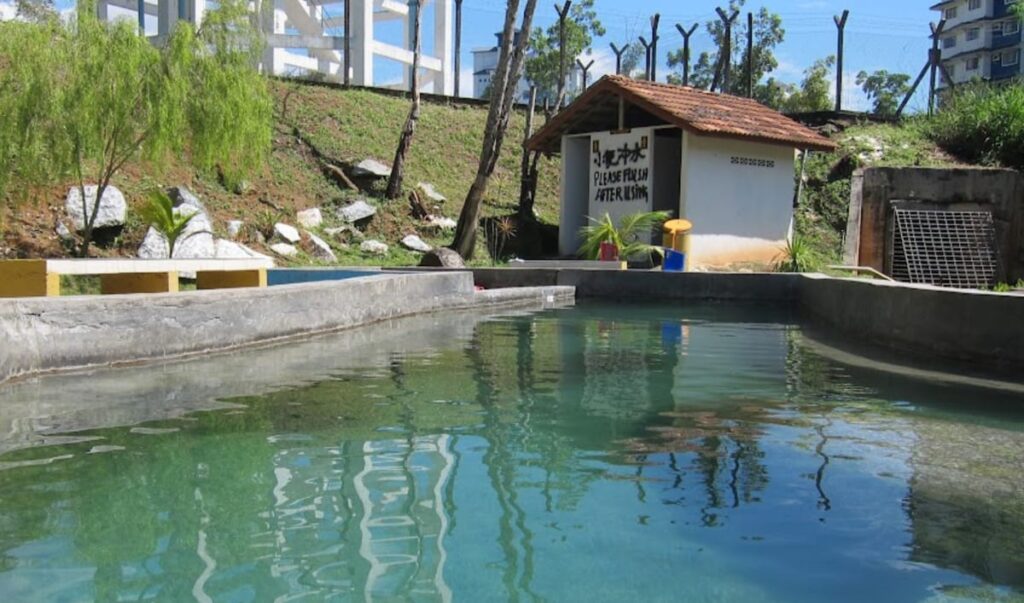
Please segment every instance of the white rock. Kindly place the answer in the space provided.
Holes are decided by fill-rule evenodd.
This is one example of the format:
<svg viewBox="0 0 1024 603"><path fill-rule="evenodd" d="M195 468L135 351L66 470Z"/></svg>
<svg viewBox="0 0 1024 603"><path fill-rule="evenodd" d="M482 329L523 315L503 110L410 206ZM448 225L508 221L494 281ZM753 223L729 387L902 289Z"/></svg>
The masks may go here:
<svg viewBox="0 0 1024 603"><path fill-rule="evenodd" d="M360 244L360 250L365 253L369 253L377 255L386 255L389 250L389 246L386 244L376 240L366 240Z"/></svg>
<svg viewBox="0 0 1024 603"><path fill-rule="evenodd" d="M278 243L270 246L270 249L275 253L283 257L293 257L298 255L298 249L292 245L284 243Z"/></svg>
<svg viewBox="0 0 1024 603"><path fill-rule="evenodd" d="M168 192L175 208L187 207L191 208L194 212L206 213L206 208L196 195L186 187L172 187Z"/></svg>
<svg viewBox="0 0 1024 603"><path fill-rule="evenodd" d="M390 177L392 169L381 162L374 159L365 159L354 167L353 171L353 175L357 176L366 177L385 178Z"/></svg>
<svg viewBox="0 0 1024 603"><path fill-rule="evenodd" d="M56 233L61 240L68 241L73 239L73 235L64 223L61 220L57 225L56 229Z"/></svg>
<svg viewBox="0 0 1024 603"><path fill-rule="evenodd" d="M206 213L202 211L197 212L195 206L187 203L174 208L175 215L179 215L191 213L195 214L182 234L175 243L174 258L179 259L201 259L214 258L216 254L216 248L212 231L212 225ZM145 259L168 259L168 244L164 236L151 227L148 231L138 251L138 257Z"/></svg>
<svg viewBox="0 0 1024 603"><path fill-rule="evenodd" d="M324 232L331 237L338 239L346 239L350 238L362 241L366 237L358 229L349 225L345 226L325 229Z"/></svg>
<svg viewBox="0 0 1024 603"><path fill-rule="evenodd" d="M425 253L432 250L432 246L425 242L418 235L408 235L402 239L401 244L405 247L411 250Z"/></svg>
<svg viewBox="0 0 1024 603"><path fill-rule="evenodd" d="M296 215L296 219L299 225L308 229L312 229L320 227L323 222L323 218L321 210L318 208L311 208L298 212Z"/></svg>
<svg viewBox="0 0 1024 603"><path fill-rule="evenodd" d="M222 239L217 239L215 245L215 257L219 259L240 259L267 258L268 256L259 253L246 246L239 243Z"/></svg>
<svg viewBox="0 0 1024 603"><path fill-rule="evenodd" d="M333 262L337 262L337 257L329 245L322 239L312 233L307 232L313 247L313 257L319 259Z"/></svg>
<svg viewBox="0 0 1024 603"><path fill-rule="evenodd" d="M435 203L444 203L448 200L446 197L437 191L433 184L421 182L416 186L422 194L429 200Z"/></svg>
<svg viewBox="0 0 1024 603"><path fill-rule="evenodd" d="M376 214L376 208L362 200L357 200L351 204L338 210L338 217L342 220L348 223L355 223L370 218Z"/></svg>
<svg viewBox="0 0 1024 603"><path fill-rule="evenodd" d="M127 203L121 191L115 187L109 185L104 192L93 227L98 228L121 226L125 223L127 208ZM84 186L86 199L84 207L80 187L72 187L66 196L65 209L76 231L84 231L86 211L90 214L95 206L98 187L94 185Z"/></svg>
<svg viewBox="0 0 1024 603"><path fill-rule="evenodd" d="M241 232L244 226L244 222L241 220L231 220L227 222L227 231L230 237L234 238L238 236Z"/></svg>
<svg viewBox="0 0 1024 603"><path fill-rule="evenodd" d="M427 223L431 226L440 230L452 230L457 227L457 223L455 220L441 216L428 216Z"/></svg>
<svg viewBox="0 0 1024 603"><path fill-rule="evenodd" d="M284 223L277 223L274 227L275 234L286 242L293 244L299 243L301 240L300 232L294 227Z"/></svg>

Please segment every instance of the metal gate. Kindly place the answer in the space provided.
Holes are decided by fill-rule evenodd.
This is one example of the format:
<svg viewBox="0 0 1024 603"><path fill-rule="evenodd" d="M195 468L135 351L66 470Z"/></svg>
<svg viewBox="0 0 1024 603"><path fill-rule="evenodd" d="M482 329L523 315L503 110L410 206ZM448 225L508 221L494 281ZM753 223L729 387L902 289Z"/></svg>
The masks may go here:
<svg viewBox="0 0 1024 603"><path fill-rule="evenodd" d="M989 288L995 285L998 259L994 221L991 213L982 211L947 211L895 209L891 244L891 276L898 281L962 288Z"/></svg>

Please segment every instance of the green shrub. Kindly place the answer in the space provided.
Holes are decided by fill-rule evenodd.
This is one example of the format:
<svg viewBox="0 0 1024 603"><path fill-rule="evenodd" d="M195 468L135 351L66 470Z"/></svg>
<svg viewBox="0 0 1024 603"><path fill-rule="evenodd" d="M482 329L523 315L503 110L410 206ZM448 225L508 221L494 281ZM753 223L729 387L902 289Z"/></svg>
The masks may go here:
<svg viewBox="0 0 1024 603"><path fill-rule="evenodd" d="M941 111L928 122L927 132L934 142L962 160L989 165L1001 165L1018 169L1024 168L1024 84L1019 82L1000 86L981 83L959 87L945 100Z"/></svg>

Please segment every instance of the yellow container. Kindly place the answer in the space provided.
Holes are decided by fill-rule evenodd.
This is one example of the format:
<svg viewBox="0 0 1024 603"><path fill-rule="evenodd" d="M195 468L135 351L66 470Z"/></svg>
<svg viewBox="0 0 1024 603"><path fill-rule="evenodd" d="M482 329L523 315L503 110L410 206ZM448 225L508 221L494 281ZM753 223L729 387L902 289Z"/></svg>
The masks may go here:
<svg viewBox="0 0 1024 603"><path fill-rule="evenodd" d="M689 234L692 229L692 223L686 220L680 219L676 219L665 222L663 226L663 246L684 253L688 253L689 249Z"/></svg>

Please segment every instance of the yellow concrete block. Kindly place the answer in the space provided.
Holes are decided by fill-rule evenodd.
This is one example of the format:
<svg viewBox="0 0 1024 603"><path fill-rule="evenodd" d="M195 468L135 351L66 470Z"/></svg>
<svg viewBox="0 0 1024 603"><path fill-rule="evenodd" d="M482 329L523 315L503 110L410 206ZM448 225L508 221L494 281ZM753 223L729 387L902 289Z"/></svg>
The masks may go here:
<svg viewBox="0 0 1024 603"><path fill-rule="evenodd" d="M166 293L179 291L178 272L165 272L163 273L108 274L101 276L101 293L106 294Z"/></svg>
<svg viewBox="0 0 1024 603"><path fill-rule="evenodd" d="M227 271L203 271L197 272L197 290L257 287L262 288L267 287L267 269L255 269L253 270Z"/></svg>
<svg viewBox="0 0 1024 603"><path fill-rule="evenodd" d="M60 278L58 274L51 274L47 272L47 262L43 260L6 260L0 262L0 297L60 296Z"/></svg>

